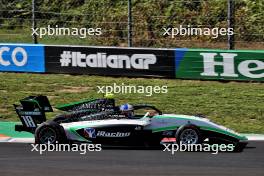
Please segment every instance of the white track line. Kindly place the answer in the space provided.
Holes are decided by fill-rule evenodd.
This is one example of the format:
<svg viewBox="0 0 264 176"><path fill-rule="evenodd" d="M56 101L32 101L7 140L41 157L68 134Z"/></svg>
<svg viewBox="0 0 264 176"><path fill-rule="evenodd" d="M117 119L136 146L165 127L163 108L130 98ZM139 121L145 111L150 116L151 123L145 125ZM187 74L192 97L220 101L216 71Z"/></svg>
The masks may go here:
<svg viewBox="0 0 264 176"><path fill-rule="evenodd" d="M5 143L3 142L8 143L34 143L34 138L19 138L5 137L0 137L0 143Z"/></svg>
<svg viewBox="0 0 264 176"><path fill-rule="evenodd" d="M8 140L8 142L15 143L34 143L34 138L12 138Z"/></svg>
<svg viewBox="0 0 264 176"><path fill-rule="evenodd" d="M18 138L4 137L0 137L0 142L15 143L34 143L34 138ZM264 141L264 134L241 134L244 135L248 138L249 141Z"/></svg>
<svg viewBox="0 0 264 176"><path fill-rule="evenodd" d="M13 138L9 137L0 137L0 142L7 142L11 139Z"/></svg>
<svg viewBox="0 0 264 176"><path fill-rule="evenodd" d="M262 134L241 134L244 135L248 138L249 141L264 141L264 135Z"/></svg>

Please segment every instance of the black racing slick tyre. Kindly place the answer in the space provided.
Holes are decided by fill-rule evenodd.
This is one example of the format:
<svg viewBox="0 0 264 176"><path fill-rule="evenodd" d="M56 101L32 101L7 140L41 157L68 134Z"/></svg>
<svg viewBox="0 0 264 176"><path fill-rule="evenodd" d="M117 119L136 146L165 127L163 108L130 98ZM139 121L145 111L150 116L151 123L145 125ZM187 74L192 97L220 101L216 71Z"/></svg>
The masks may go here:
<svg viewBox="0 0 264 176"><path fill-rule="evenodd" d="M48 121L43 123L39 126L38 127L35 132L35 143L38 144L48 144L63 143L67 143L67 140L63 127L57 123L53 121Z"/></svg>
<svg viewBox="0 0 264 176"><path fill-rule="evenodd" d="M181 143L184 144L201 144L202 142L202 138L199 130L196 126L190 125L186 125L181 127L177 130L175 135L176 139L176 141L179 145Z"/></svg>

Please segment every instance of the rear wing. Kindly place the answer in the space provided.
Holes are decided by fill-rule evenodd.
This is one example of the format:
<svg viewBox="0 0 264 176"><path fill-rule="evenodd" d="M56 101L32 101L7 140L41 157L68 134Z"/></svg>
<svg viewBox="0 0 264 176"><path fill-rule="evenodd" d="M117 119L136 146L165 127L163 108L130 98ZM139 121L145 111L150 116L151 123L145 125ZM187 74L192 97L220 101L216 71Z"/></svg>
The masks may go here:
<svg viewBox="0 0 264 176"><path fill-rule="evenodd" d="M46 112L53 112L53 110L47 97L45 96L40 95L38 96L30 96L20 100L21 105L18 105L14 104L14 107L16 112L19 117L19 118L22 123L22 125L16 125L15 128L16 131L26 131L34 133L34 132L37 127L37 125L41 123L46 121L45 111Z"/></svg>

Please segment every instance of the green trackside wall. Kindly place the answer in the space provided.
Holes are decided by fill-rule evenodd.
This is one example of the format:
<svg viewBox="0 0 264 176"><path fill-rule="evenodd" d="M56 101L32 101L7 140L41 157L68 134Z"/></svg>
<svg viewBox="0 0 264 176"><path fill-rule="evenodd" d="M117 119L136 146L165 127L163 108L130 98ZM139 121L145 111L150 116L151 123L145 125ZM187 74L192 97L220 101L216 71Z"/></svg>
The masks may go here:
<svg viewBox="0 0 264 176"><path fill-rule="evenodd" d="M219 50L197 49L175 49L176 78L191 79L214 80L230 80L253 81L264 81L264 50Z"/></svg>

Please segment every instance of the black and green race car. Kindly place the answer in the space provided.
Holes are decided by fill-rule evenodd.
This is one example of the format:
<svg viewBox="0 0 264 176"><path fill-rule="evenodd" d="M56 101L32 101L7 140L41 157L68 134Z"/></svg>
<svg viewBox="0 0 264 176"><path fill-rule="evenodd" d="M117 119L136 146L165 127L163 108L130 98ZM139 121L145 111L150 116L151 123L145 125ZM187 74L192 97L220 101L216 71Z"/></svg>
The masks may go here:
<svg viewBox="0 0 264 176"><path fill-rule="evenodd" d="M164 114L154 106L148 105L134 105L134 112L145 112L145 114L135 113L132 118L128 118L121 113L113 98L107 98L95 99L67 104L56 108L66 112L56 116L51 120L46 121L45 112L53 112L52 108L46 96L31 96L21 100L21 105L14 105L22 124L16 126L16 131L27 131L35 134L35 143L53 143L57 142L62 143L74 142L95 143L99 143L103 145L134 146L160 146L163 138L176 138L176 143L191 144L201 144L208 141L212 143L223 144L234 144L236 150L241 151L246 145L248 139L244 136L223 126L214 123L207 118L199 116L172 114Z"/></svg>

